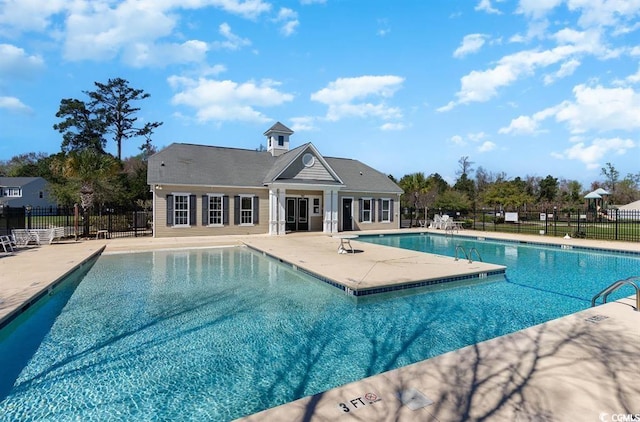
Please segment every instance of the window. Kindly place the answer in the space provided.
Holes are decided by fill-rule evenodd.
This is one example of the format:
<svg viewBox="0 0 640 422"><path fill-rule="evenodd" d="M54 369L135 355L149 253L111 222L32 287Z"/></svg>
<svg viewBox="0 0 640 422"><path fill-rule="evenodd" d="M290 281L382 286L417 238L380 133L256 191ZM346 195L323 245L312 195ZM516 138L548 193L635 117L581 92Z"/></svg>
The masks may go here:
<svg viewBox="0 0 640 422"><path fill-rule="evenodd" d="M42 199L44 198L44 194L41 190L39 193L39 198Z"/></svg>
<svg viewBox="0 0 640 422"><path fill-rule="evenodd" d="M167 226L182 227L196 225L196 196L186 193L173 193L166 196L166 220Z"/></svg>
<svg viewBox="0 0 640 422"><path fill-rule="evenodd" d="M389 199L380 199L380 215L379 217L381 222L390 222L391 220L391 200Z"/></svg>
<svg viewBox="0 0 640 422"><path fill-rule="evenodd" d="M240 201L240 224L253 224L253 197L247 196L241 196Z"/></svg>
<svg viewBox="0 0 640 422"><path fill-rule="evenodd" d="M373 199L369 198L363 198L361 201L362 206L361 209L361 221L364 222L369 222L369 223L373 221Z"/></svg>
<svg viewBox="0 0 640 422"><path fill-rule="evenodd" d="M20 197L22 196L21 192L21 188L17 187L7 187L9 188L5 188L5 193L4 191L5 196L10 197Z"/></svg>
<svg viewBox="0 0 640 422"><path fill-rule="evenodd" d="M312 167L314 164L315 160L313 155L309 153L307 153L303 155L302 160L304 166L307 167Z"/></svg>
<svg viewBox="0 0 640 422"><path fill-rule="evenodd" d="M223 195L209 195L208 198L208 218L207 225L223 225Z"/></svg>
<svg viewBox="0 0 640 422"><path fill-rule="evenodd" d="M284 136L282 135L278 135L278 146L284 146Z"/></svg>
<svg viewBox="0 0 640 422"><path fill-rule="evenodd" d="M174 226L189 225L189 195L177 194L174 197Z"/></svg>
<svg viewBox="0 0 640 422"><path fill-rule="evenodd" d="M315 198L312 199L313 203L312 211L312 215L321 215L321 207L320 198L315 197Z"/></svg>

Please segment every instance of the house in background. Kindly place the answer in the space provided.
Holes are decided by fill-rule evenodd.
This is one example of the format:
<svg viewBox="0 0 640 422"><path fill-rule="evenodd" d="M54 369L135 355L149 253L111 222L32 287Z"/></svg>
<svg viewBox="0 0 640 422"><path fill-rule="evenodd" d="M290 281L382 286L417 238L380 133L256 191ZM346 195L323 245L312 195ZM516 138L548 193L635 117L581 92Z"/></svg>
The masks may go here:
<svg viewBox="0 0 640 422"><path fill-rule="evenodd" d="M345 158L324 157L311 142L290 150L290 137L294 132L279 122L263 133L267 138L267 151L261 151L202 145L175 143L149 158L147 179L153 195L154 237L247 234L261 234L282 235L289 232L313 232L334 233L341 231L399 228L400 197L402 190L384 174L356 160Z"/></svg>
<svg viewBox="0 0 640 422"><path fill-rule="evenodd" d="M0 177L0 204L11 207L23 207L30 206L34 208L57 207L56 201L50 196L47 181L41 177Z"/></svg>

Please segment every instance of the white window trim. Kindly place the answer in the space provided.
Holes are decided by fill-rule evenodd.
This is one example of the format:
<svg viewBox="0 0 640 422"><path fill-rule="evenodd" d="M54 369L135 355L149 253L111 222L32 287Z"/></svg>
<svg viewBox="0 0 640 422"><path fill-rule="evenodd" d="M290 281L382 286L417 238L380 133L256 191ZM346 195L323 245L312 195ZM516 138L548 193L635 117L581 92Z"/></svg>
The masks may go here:
<svg viewBox="0 0 640 422"><path fill-rule="evenodd" d="M214 193L210 193L208 194L207 195L207 214L208 212L207 219L208 223L207 227L224 227L224 215L225 211L224 208L224 194ZM214 224L210 223L210 211L211 213L210 204L210 198L212 197L219 197L221 201L221 223L217 224L218 223Z"/></svg>
<svg viewBox="0 0 640 422"><path fill-rule="evenodd" d="M242 194L238 195L240 198L240 205L238 211L240 214L240 220L239 218L240 223L239 226L255 226L254 222L253 224L254 219L253 210L254 199L256 195L252 194ZM251 211L250 223L243 223L242 220L242 210L243 210L242 206L243 198L251 198L251 204L250 213Z"/></svg>
<svg viewBox="0 0 640 422"><path fill-rule="evenodd" d="M173 198L173 219L174 223L171 227L178 228L191 228L190 221L190 197L191 193L179 192L172 192ZM187 224L176 224L177 219L176 198L179 196L185 196L187 199L187 210L186 208L187 216Z"/></svg>
<svg viewBox="0 0 640 422"><path fill-rule="evenodd" d="M362 204L363 208L360 212L362 216L362 220L361 222L365 224L369 224L373 223L373 217L374 201L372 197L363 197L362 200ZM365 201L369 201L369 219L365 221L364 205Z"/></svg>
<svg viewBox="0 0 640 422"><path fill-rule="evenodd" d="M4 190L4 196L8 197L19 198L17 197L22 197L22 189L19 187L5 187Z"/></svg>
<svg viewBox="0 0 640 422"><path fill-rule="evenodd" d="M380 198L381 202L381 206L379 212L380 212L382 216L384 216L383 211L383 206L384 202L387 202L389 207L388 208L388 214L387 219L381 218L380 221L382 223L390 223L391 221L391 216L393 211L392 209L391 202L391 198Z"/></svg>

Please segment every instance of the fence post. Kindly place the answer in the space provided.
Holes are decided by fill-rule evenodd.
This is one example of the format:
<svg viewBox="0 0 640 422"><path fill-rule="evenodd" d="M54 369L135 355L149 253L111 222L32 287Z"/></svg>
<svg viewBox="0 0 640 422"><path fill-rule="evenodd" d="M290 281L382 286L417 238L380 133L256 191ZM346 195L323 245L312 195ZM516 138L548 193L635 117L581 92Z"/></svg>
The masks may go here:
<svg viewBox="0 0 640 422"><path fill-rule="evenodd" d="M618 228L619 226L619 215L618 211L619 211L616 207L615 212L615 223L614 221L615 227L615 240L619 240L618 236L619 236Z"/></svg>

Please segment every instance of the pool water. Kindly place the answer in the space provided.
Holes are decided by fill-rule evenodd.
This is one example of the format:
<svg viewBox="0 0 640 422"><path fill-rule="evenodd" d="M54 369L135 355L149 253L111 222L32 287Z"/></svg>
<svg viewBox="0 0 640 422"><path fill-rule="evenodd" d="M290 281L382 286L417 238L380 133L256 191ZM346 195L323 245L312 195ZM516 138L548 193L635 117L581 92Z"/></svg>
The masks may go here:
<svg viewBox="0 0 640 422"><path fill-rule="evenodd" d="M578 252L522 245L475 242L484 261L507 265L507 278L422 289L411 295L388 294L357 301L328 285L243 247L101 256L56 314L17 321L0 332L0 367L11 363L11 356L32 356L0 396L0 420L97 420L230 420L350 382L587 308L592 295L613 281L635 274L640 258L630 256ZM446 255L452 247L451 240L435 236L405 237L368 239L404 247L433 248ZM25 348L21 341L35 331L43 332L41 344Z"/></svg>

